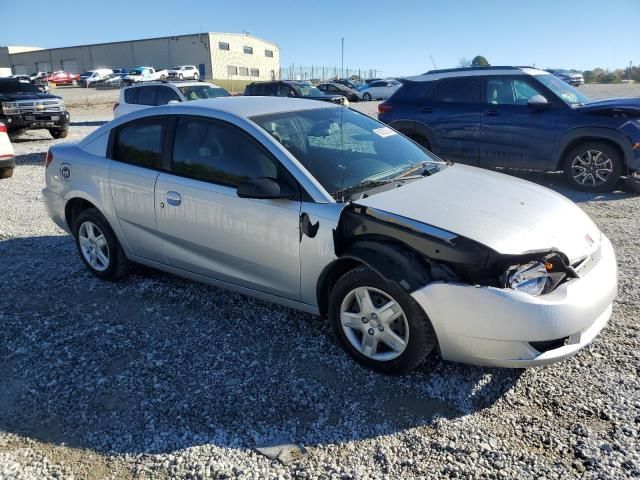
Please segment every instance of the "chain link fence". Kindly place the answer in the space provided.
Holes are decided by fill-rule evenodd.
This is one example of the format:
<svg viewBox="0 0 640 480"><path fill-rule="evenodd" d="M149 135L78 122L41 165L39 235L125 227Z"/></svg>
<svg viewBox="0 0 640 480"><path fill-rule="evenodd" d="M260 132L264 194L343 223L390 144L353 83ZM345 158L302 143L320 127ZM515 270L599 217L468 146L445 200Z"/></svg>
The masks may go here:
<svg viewBox="0 0 640 480"><path fill-rule="evenodd" d="M341 78L366 79L371 78L375 78L383 72L379 69L347 67L342 68L333 66L299 66L292 65L279 68L279 79L284 80L297 80L320 81L326 81Z"/></svg>

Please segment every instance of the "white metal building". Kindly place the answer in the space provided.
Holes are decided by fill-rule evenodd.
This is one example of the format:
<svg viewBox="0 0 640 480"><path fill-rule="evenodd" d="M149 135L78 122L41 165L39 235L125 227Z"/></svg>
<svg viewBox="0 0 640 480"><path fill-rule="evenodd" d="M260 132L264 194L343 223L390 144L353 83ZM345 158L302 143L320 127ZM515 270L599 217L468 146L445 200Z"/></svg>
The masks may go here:
<svg viewBox="0 0 640 480"><path fill-rule="evenodd" d="M15 75L30 74L34 72L64 70L75 73L98 68L123 68L130 69L137 66L151 66L157 69L170 67L174 65L195 65L200 69L202 78L213 79L266 80L278 77L280 66L280 52L277 44L243 33L218 33L209 32L203 33L69 47L25 51L8 46L8 52L11 69Z"/></svg>

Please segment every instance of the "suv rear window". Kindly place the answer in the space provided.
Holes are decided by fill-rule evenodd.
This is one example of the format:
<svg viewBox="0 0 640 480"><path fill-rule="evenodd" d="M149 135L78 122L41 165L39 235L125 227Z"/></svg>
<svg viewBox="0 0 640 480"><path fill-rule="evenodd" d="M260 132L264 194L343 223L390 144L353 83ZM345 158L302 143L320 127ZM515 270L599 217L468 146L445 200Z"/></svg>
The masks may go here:
<svg viewBox="0 0 640 480"><path fill-rule="evenodd" d="M481 89L480 91L481 81L477 78L469 77L467 78L451 78L440 80L433 89L431 96L433 101L449 103L481 103Z"/></svg>
<svg viewBox="0 0 640 480"><path fill-rule="evenodd" d="M124 95L125 102L128 104L137 104L138 94L138 92L139 88L129 88L125 90Z"/></svg>
<svg viewBox="0 0 640 480"><path fill-rule="evenodd" d="M426 96L427 93L433 85L433 82L421 82L403 81L402 85L396 92L393 96L393 100L409 100L420 99Z"/></svg>
<svg viewBox="0 0 640 480"><path fill-rule="evenodd" d="M152 106L156 105L156 87L152 86L145 86L139 88L138 99L137 103L143 105L147 105Z"/></svg>

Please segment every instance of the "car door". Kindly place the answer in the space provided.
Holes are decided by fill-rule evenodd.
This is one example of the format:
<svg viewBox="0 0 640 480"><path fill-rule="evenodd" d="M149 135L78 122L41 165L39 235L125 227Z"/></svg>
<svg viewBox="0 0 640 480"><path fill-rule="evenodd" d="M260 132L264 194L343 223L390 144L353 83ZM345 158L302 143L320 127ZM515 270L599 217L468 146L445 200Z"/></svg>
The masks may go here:
<svg viewBox="0 0 640 480"><path fill-rule="evenodd" d="M109 170L109 184L115 212L126 243L133 255L156 261L162 261L163 257L160 239L157 235L154 192L156 180L160 171L163 149L165 120L161 117L148 117L126 123L112 130L109 146L109 156L111 160Z"/></svg>
<svg viewBox="0 0 640 480"><path fill-rule="evenodd" d="M537 95L551 97L527 76L491 76L486 79L485 92L485 103L482 114L482 125L480 137L480 165L484 167L496 167L542 169L550 167L554 158L553 154L557 137L557 121L559 105L551 103L544 106L528 106L528 100Z"/></svg>
<svg viewBox="0 0 640 480"><path fill-rule="evenodd" d="M295 300L300 298L299 223L301 203L299 199L262 200L237 197L236 187L242 182L255 177L273 177L297 187L284 168L261 146L249 135L238 127L226 122L204 117L174 117L172 147L170 173L160 173L155 192L158 229L162 238L162 246L166 263L175 267L237 285Z"/></svg>
<svg viewBox="0 0 640 480"><path fill-rule="evenodd" d="M482 81L476 77L457 77L440 79L433 86L416 105L415 121L417 130L424 126L433 152L445 159L471 165L477 165L479 160L479 143L481 120L481 89Z"/></svg>
<svg viewBox="0 0 640 480"><path fill-rule="evenodd" d="M386 82L379 81L375 81L370 84L368 91L373 99L381 98L383 94L383 86L384 88Z"/></svg>

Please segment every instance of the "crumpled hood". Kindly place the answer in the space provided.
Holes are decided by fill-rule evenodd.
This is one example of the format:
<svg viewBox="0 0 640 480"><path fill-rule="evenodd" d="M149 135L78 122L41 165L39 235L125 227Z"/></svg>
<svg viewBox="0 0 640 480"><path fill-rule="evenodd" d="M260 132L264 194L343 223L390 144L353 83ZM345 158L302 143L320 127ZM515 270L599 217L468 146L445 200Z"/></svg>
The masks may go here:
<svg viewBox="0 0 640 480"><path fill-rule="evenodd" d="M593 252L599 243L600 233L597 227L581 209L565 197L550 190L530 182L506 175L463 165L456 164L426 178L355 201L354 204L377 209L408 218L475 240L500 253L517 255L535 251L560 250L573 262Z"/></svg>
<svg viewBox="0 0 640 480"><path fill-rule="evenodd" d="M575 107L577 111L588 113L615 115L623 115L627 116L640 117L640 98L613 98L596 101L594 101Z"/></svg>

